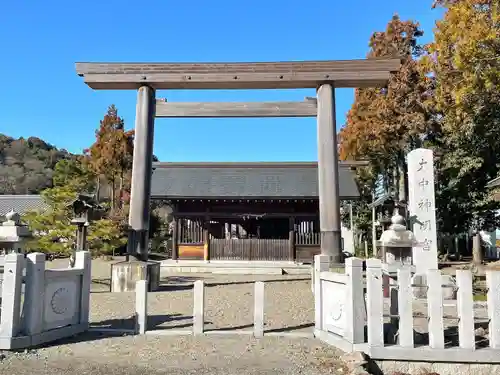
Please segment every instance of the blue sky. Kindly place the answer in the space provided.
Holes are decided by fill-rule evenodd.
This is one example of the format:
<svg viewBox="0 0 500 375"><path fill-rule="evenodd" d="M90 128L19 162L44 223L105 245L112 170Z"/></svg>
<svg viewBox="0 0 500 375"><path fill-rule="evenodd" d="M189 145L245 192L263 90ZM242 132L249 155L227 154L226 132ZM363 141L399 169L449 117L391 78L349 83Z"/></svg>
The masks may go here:
<svg viewBox="0 0 500 375"><path fill-rule="evenodd" d="M353 0L345 2L326 0L307 1L289 0L256 0L249 2L222 0L184 2L167 0L151 0L142 2L127 0L88 0L84 2L56 0L4 0L0 6L0 37L2 53L0 60L0 132L13 137L37 136L59 147L78 153L93 143L95 130L109 105L115 103L128 128L133 128L135 113L135 91L93 91L76 75L74 63L78 61L146 62L206 62L307 60L312 59L353 59L366 57L370 33L383 29L395 12L403 19L418 20L426 33L423 41L432 39L432 29L439 12L431 9L431 0ZM285 119L160 119L156 120L155 153L162 161L272 161L317 160L315 119ZM303 100L304 96L313 96L315 90L205 91L158 91L157 97L166 97L170 101L244 101ZM340 128L353 99L353 89L337 89L337 123Z"/></svg>

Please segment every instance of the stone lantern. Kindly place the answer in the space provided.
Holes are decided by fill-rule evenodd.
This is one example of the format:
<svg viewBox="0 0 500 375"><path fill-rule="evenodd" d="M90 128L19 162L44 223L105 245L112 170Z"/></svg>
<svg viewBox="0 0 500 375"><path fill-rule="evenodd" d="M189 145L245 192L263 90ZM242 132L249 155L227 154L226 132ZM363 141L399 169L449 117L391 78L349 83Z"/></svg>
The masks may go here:
<svg viewBox="0 0 500 375"><path fill-rule="evenodd" d="M31 238L31 233L27 227L21 224L20 215L13 210L12 210L5 215L7 220L0 225L0 251L5 253L16 252L20 253L24 253L25 243L27 239Z"/></svg>
<svg viewBox="0 0 500 375"><path fill-rule="evenodd" d="M391 218L391 224L388 229L383 232L378 243L382 250L381 252L381 256L384 267L388 273L394 273L399 269L405 267L413 267L412 247L419 246L414 235L413 232L407 229L404 217L397 210Z"/></svg>
<svg viewBox="0 0 500 375"><path fill-rule="evenodd" d="M77 227L76 234L76 242L74 251L70 259L70 266L73 267L75 259L74 253L77 251L82 251L87 250L87 235L90 217L93 210L102 208L93 200L92 196L80 195L68 206L72 208L75 217L70 222Z"/></svg>

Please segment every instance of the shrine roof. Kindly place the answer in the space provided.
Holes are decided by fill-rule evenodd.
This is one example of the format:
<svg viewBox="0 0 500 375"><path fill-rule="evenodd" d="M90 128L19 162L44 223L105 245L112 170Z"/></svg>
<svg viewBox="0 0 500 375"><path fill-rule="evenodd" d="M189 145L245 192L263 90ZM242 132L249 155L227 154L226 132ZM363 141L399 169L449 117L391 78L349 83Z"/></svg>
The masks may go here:
<svg viewBox="0 0 500 375"><path fill-rule="evenodd" d="M283 162L279 163L263 162L250 162L248 163L154 163L153 169L151 196L157 199L204 198L235 198L262 199L285 198L318 198L318 174L316 162ZM359 199L359 191L354 178L353 167L366 165L362 162L339 162L339 187L341 199Z"/></svg>

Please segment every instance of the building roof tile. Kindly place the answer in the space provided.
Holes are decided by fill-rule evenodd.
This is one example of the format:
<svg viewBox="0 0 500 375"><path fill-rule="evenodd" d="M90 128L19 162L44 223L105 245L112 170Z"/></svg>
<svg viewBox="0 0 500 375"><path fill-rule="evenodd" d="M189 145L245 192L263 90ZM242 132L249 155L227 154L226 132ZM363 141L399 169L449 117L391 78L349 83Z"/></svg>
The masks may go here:
<svg viewBox="0 0 500 375"><path fill-rule="evenodd" d="M44 202L43 198L39 195L0 195L0 217L4 217L6 214L12 210L16 212L21 215L29 211L39 210L43 210L47 208L47 204Z"/></svg>
<svg viewBox="0 0 500 375"><path fill-rule="evenodd" d="M248 198L318 198L318 180L317 163L305 162L301 163L154 163L151 194L153 198L206 198L225 197ZM339 185L341 199L354 199L359 198L359 192L351 168L340 165L339 172Z"/></svg>

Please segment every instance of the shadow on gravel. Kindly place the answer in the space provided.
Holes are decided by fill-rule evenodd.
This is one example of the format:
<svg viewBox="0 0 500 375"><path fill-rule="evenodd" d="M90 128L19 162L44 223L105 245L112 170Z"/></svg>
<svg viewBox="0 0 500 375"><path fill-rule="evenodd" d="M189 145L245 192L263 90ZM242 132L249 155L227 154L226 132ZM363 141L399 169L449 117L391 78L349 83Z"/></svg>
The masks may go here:
<svg viewBox="0 0 500 375"><path fill-rule="evenodd" d="M194 283L195 281L203 279L204 278L189 276L168 276L166 277L162 277L161 279L161 283L164 284L185 283Z"/></svg>
<svg viewBox="0 0 500 375"><path fill-rule="evenodd" d="M148 330L167 330L171 329L176 330L183 328L191 328L193 325L192 321L193 317L191 316L186 316L179 314L170 314L165 320L165 315L148 315ZM161 325L172 322L180 322L183 321L189 321L186 323L164 326ZM205 322L208 324L211 322Z"/></svg>
<svg viewBox="0 0 500 375"><path fill-rule="evenodd" d="M154 292L158 292L179 291L192 289L195 281L200 280L205 280L205 287L231 286L238 285L243 285L254 284L256 280L234 281L210 281L211 277L202 277L180 276L169 276L161 279L159 289ZM282 279L260 280L267 284L268 283L299 282L297 281L309 281L311 278L295 278L293 279Z"/></svg>
<svg viewBox="0 0 500 375"><path fill-rule="evenodd" d="M192 289L195 281L202 279L198 277L184 276L167 276L169 277L164 277L160 280L160 284L159 288L154 292L160 292L177 291L188 290Z"/></svg>
<svg viewBox="0 0 500 375"><path fill-rule="evenodd" d="M91 282L91 288L93 284L94 285L103 286L106 286L108 290L93 290L91 289L91 293L109 293L111 290L111 279L109 278L104 278L100 279L92 279Z"/></svg>
<svg viewBox="0 0 500 375"><path fill-rule="evenodd" d="M310 281L310 277L297 278L281 279L259 280L229 281L211 281L212 277L206 276L169 276L161 278L159 289L154 292L180 291L192 289L195 281L204 279L206 287L211 287L224 286L253 284L257 281L262 281L265 283L276 283ZM111 279L107 278L101 278L97 279L92 279L92 284L102 286L106 286L109 290L92 290L91 293L109 293L111 286Z"/></svg>
<svg viewBox="0 0 500 375"><path fill-rule="evenodd" d="M253 284L257 281L261 281L267 284L268 283L284 283L289 282L306 281L310 281L310 278L297 278L291 279L281 279L261 280L257 280L239 281L217 282L207 282L206 285L208 287L220 286L229 285L236 285Z"/></svg>
<svg viewBox="0 0 500 375"><path fill-rule="evenodd" d="M167 260L170 258L167 254L155 253L149 253L148 258L153 261L160 261Z"/></svg>
<svg viewBox="0 0 500 375"><path fill-rule="evenodd" d="M58 340L33 348L34 349L44 348L68 344L74 344L82 342L87 342L116 337L134 336L135 323L135 319L133 317L126 319L113 319L91 324L90 329L109 329L109 331L89 331L70 337ZM192 328L192 316L186 316L179 314L173 314L169 315L152 315L148 316L148 330L178 330L184 328ZM252 327L252 325L247 326L233 327L229 330L234 330ZM178 324L164 326L163 324L171 322L181 322ZM205 321L206 325L213 324L209 321ZM182 321L188 321L183 324ZM129 330L131 332L123 332Z"/></svg>
<svg viewBox="0 0 500 375"><path fill-rule="evenodd" d="M286 327L274 329L264 330L264 333L276 333L289 332L304 329L314 327L314 323L306 323L308 324L303 324L299 325Z"/></svg>
<svg viewBox="0 0 500 375"><path fill-rule="evenodd" d="M179 314L166 314L164 315L148 315L148 330L160 328L173 329L178 329L190 327L192 326L192 316L188 316ZM91 324L90 328L113 329L130 330L134 330L136 321L132 315L131 317L123 319L111 319L93 323ZM174 322L177 324L170 324L164 327L157 327L165 324ZM182 323L182 321L186 321L186 323Z"/></svg>
<svg viewBox="0 0 500 375"><path fill-rule="evenodd" d="M210 323L207 322L208 327L205 327L204 332L222 332L222 333L226 332L230 332L244 330L249 328L253 328L254 326L253 324L249 324L236 326L217 328L210 328Z"/></svg>
<svg viewBox="0 0 500 375"><path fill-rule="evenodd" d="M489 341L486 331L489 327L489 323L486 321L482 322L477 322L474 324L475 332L475 337L476 349L486 348L489 347ZM459 348L459 334L457 325L453 325L445 328L443 332L445 339L445 348ZM414 329L414 339L415 347L428 346L429 344L429 336L428 332L419 332ZM396 342L395 338L389 337L386 341L386 343L394 345ZM397 330L397 327L393 327L393 331Z"/></svg>
<svg viewBox="0 0 500 375"><path fill-rule="evenodd" d="M133 336L133 333L113 332L100 332L89 331L70 337L61 339L33 348L34 350L42 348L47 348L62 345L71 344L75 344L83 342L90 342L104 339L108 338L119 337Z"/></svg>

